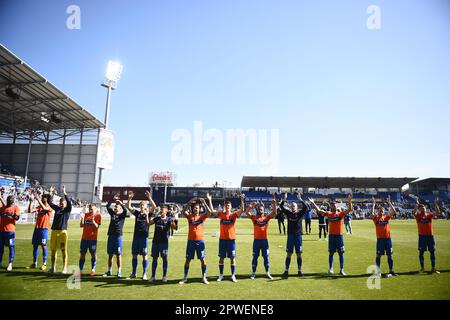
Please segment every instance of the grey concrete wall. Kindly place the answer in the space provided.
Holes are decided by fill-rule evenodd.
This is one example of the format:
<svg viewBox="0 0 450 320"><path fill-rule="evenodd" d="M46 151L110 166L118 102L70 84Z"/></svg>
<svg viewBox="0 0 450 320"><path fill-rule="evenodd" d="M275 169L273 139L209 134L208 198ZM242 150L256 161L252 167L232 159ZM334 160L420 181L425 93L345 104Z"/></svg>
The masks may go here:
<svg viewBox="0 0 450 320"><path fill-rule="evenodd" d="M32 144L28 178L37 180L42 184L47 186L53 185L59 189L64 184L69 194L86 201L92 201L93 193L95 184L96 170L97 145L59 144ZM22 177L25 173L28 144L0 144L0 162L8 165L14 168Z"/></svg>

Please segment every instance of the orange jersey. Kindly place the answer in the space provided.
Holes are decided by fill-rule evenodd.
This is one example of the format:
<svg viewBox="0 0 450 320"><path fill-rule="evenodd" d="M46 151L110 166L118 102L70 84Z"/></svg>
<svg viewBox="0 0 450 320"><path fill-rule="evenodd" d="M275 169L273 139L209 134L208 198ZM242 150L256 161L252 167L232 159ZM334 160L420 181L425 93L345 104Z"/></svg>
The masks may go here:
<svg viewBox="0 0 450 320"><path fill-rule="evenodd" d="M235 240L235 224L237 217L237 212L229 213L220 212L218 216L219 216L220 222L220 239L223 240Z"/></svg>
<svg viewBox="0 0 450 320"><path fill-rule="evenodd" d="M12 215L17 215L17 217L20 213L20 208L14 205L13 206L7 207L2 207L0 210L1 217L0 222L0 232L15 232L15 227L16 219L13 218Z"/></svg>
<svg viewBox="0 0 450 320"><path fill-rule="evenodd" d="M328 218L329 226L329 234L332 235L342 235L343 233L343 219L346 215L342 212L334 212L336 213L330 212L325 212L326 217Z"/></svg>
<svg viewBox="0 0 450 320"><path fill-rule="evenodd" d="M94 220L96 224L101 225L101 216L98 212L94 217L94 215L90 213L86 213L85 215L84 222L83 231L81 240L97 240L98 232L98 228L94 226L93 222Z"/></svg>
<svg viewBox="0 0 450 320"><path fill-rule="evenodd" d="M416 217L416 221L418 226L418 234L421 235L433 235L432 223L434 216L432 213L428 213L424 214L419 213Z"/></svg>
<svg viewBox="0 0 450 320"><path fill-rule="evenodd" d="M187 218L189 226L188 240L203 240L204 238L204 223L207 218L208 217L204 214L200 215L188 215Z"/></svg>
<svg viewBox="0 0 450 320"><path fill-rule="evenodd" d="M269 215L262 217L260 216L258 217L252 214L251 219L252 220L254 227L254 239L267 239L268 237L269 221L273 218Z"/></svg>
<svg viewBox="0 0 450 320"><path fill-rule="evenodd" d="M41 206L39 206L34 210L38 213L37 214L35 225L35 228L48 229L49 227L51 216L53 212L53 210L52 209L48 210L44 210Z"/></svg>
<svg viewBox="0 0 450 320"><path fill-rule="evenodd" d="M376 227L376 234L377 238L390 238L390 231L389 220L392 218L388 215L383 215L380 219L378 216L373 218L373 221Z"/></svg>

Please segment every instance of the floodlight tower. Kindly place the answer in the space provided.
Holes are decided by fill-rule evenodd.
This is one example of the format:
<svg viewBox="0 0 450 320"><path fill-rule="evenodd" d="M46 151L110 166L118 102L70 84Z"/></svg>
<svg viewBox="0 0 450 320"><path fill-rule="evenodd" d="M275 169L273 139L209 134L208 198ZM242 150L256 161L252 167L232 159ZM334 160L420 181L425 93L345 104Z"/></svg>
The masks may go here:
<svg viewBox="0 0 450 320"><path fill-rule="evenodd" d="M111 91L116 89L117 85L122 73L123 66L117 61L113 61L109 60L107 66L105 77L105 81L100 85L107 88L107 92L106 105L104 125L105 125L104 129L108 129L109 111L110 103ZM99 168L98 188L99 188L98 192L98 196L100 200L102 200L103 192L103 187L102 182L103 172L104 168Z"/></svg>
<svg viewBox="0 0 450 320"><path fill-rule="evenodd" d="M123 67L119 62L110 60L108 63L105 75L105 81L100 85L107 88L107 97L106 104L105 119L104 123L105 125L105 129L107 129L108 125L109 111L110 99L111 91L116 89L118 81L120 80L121 75Z"/></svg>

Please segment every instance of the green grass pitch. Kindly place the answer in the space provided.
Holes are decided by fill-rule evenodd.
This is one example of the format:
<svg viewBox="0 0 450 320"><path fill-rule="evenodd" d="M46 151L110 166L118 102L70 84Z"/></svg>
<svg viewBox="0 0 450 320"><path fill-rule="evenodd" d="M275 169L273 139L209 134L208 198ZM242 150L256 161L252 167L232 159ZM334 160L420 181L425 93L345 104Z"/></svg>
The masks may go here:
<svg viewBox="0 0 450 320"><path fill-rule="evenodd" d="M304 235L303 272L307 275L303 278L296 277L297 269L295 255L291 264L291 277L285 281L280 276L284 270L286 236L279 234L276 220L271 222L269 235L271 272L275 279L271 281L264 278L264 269L261 256L258 265L258 278L250 281L253 233L253 228L250 219L239 219L236 224L237 242L237 265L238 283L231 283L229 261L225 263L225 282L216 283L218 272L218 239L215 235L219 227L219 219L206 220L205 235L209 285L200 283L201 275L199 260L191 261L188 285L179 285L178 281L182 278L187 235L186 219L180 219L180 230L169 243L169 283L161 284L162 263L159 259L156 285L140 279L128 280L114 278L104 278L100 275L106 271L106 234L108 221L104 221L99 232L97 277L82 276L80 289L67 289L67 276L27 269L32 259L31 237L33 225L18 225L16 232L16 256L13 272L0 271L0 299L143 299L152 300L201 299L226 300L254 299L258 300L293 299L450 299L450 221L434 221L434 229L437 242L437 267L441 274L418 274L419 265L417 249L417 227L415 221L391 221L391 231L393 240L395 269L399 276L394 278L381 278L381 289L367 289L368 276L367 267L375 263L375 227L371 221L353 221L354 235L345 235L345 269L348 274L346 278L325 276L328 265L327 241L318 241L317 220L313 221L313 235ZM130 218L125 223L124 236L123 275L128 276L131 270L131 241L135 218ZM82 229L78 227L78 222L72 221L69 230L69 265L78 265L80 236ZM428 252L425 256L426 270L431 270ZM382 271L387 273L387 261L382 257ZM62 270L60 253L58 257L57 272ZM90 257L88 253L85 268L90 270ZM335 260L335 270L339 270L337 254ZM138 275L142 272L141 258L138 267ZM5 248L4 266L9 250ZM40 251L39 264L43 260ZM116 270L114 261L114 275Z"/></svg>

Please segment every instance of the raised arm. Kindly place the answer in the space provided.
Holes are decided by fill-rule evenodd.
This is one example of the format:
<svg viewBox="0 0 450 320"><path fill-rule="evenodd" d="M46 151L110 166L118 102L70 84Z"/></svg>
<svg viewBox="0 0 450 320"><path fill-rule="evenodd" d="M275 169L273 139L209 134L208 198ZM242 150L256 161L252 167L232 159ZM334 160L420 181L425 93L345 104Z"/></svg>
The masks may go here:
<svg viewBox="0 0 450 320"><path fill-rule="evenodd" d="M374 219L376 215L375 214L375 210L376 202L375 197L372 197L372 205L370 213L370 218L373 219Z"/></svg>
<svg viewBox="0 0 450 320"><path fill-rule="evenodd" d="M251 212L250 214L251 209L255 208L257 203L254 201L246 207L245 213L248 218L251 218L252 216Z"/></svg>
<svg viewBox="0 0 450 320"><path fill-rule="evenodd" d="M34 196L32 193L30 196L28 208L28 213L32 213L33 211L32 207L34 200Z"/></svg>
<svg viewBox="0 0 450 320"><path fill-rule="evenodd" d="M326 212L320 209L317 205L312 198L308 198L308 199L312 206L316 211L317 214L324 215L326 214Z"/></svg>
<svg viewBox="0 0 450 320"><path fill-rule="evenodd" d="M285 215L290 213L291 212L284 207L284 206L287 200L287 198L288 194L286 193L285 192L284 196L279 205L279 207L282 213L285 214Z"/></svg>
<svg viewBox="0 0 450 320"><path fill-rule="evenodd" d="M126 216L128 212L128 211L126 207L122 201L120 199L119 202L118 202L121 207L123 211L122 210L122 215L125 215Z"/></svg>
<svg viewBox="0 0 450 320"><path fill-rule="evenodd" d="M49 195L50 193L49 202L49 206L56 212L54 213L59 212L60 208L60 207L56 205L52 202L54 194L54 188L52 185L49 189Z"/></svg>
<svg viewBox="0 0 450 320"><path fill-rule="evenodd" d="M83 228L85 224L85 214L87 211L87 205L82 212L80 214L80 228Z"/></svg>
<svg viewBox="0 0 450 320"><path fill-rule="evenodd" d="M211 194L207 193L206 196L206 197L208 200L209 207L206 203L206 200L204 204L204 205L207 210L209 216L211 214L215 216L217 215L217 211L214 209L212 201L212 197Z"/></svg>
<svg viewBox="0 0 450 320"><path fill-rule="evenodd" d="M208 205L205 199L203 198L199 198L200 203L204 206L206 210L205 213L206 217L210 217L208 216L213 212L211 208Z"/></svg>
<svg viewBox="0 0 450 320"><path fill-rule="evenodd" d="M297 190L295 193L295 194L302 205L302 209L300 210L300 214L305 214L308 210L312 209L311 208L303 199L301 195Z"/></svg>
<svg viewBox="0 0 450 320"><path fill-rule="evenodd" d="M300 202L304 202L304 201L300 193L301 192L296 191L295 194L297 198Z"/></svg>
<svg viewBox="0 0 450 320"><path fill-rule="evenodd" d="M416 198L416 204L414 208L413 207L412 215L415 217L417 217L418 214L417 213L418 208L420 204L419 200L420 199Z"/></svg>
<svg viewBox="0 0 450 320"><path fill-rule="evenodd" d="M128 195L127 208L130 212L132 214L134 214L136 210L131 206L131 202L134 196L134 193L130 190L127 195Z"/></svg>
<svg viewBox="0 0 450 320"><path fill-rule="evenodd" d="M439 214L440 216L442 213L442 212L439 206L438 201L438 197L436 197L434 202L435 208L436 209L432 212L434 217L435 218L437 218Z"/></svg>
<svg viewBox="0 0 450 320"><path fill-rule="evenodd" d="M113 203L121 203L120 197L120 193L116 193L113 198L113 200L108 201L106 207L107 210L110 215L113 216L116 214L111 206L112 206Z"/></svg>
<svg viewBox="0 0 450 320"><path fill-rule="evenodd" d="M345 215L348 215L353 209L352 200L352 196L350 193L348 196L348 205L347 209L343 211L344 216Z"/></svg>
<svg viewBox="0 0 450 320"><path fill-rule="evenodd" d="M115 213L113 209L111 207L113 203L114 202L110 200L110 201L107 202L106 207L108 214L112 216L116 214Z"/></svg>
<svg viewBox="0 0 450 320"><path fill-rule="evenodd" d="M181 210L181 213L185 215L186 215L186 217L190 215L190 214L188 210L189 204L190 206L190 201L184 205Z"/></svg>
<svg viewBox="0 0 450 320"><path fill-rule="evenodd" d="M156 208L156 204L152 198L151 199L151 195L149 191L147 190L146 189L145 195L149 202L150 206L149 212L153 214L154 213Z"/></svg>
<svg viewBox="0 0 450 320"><path fill-rule="evenodd" d="M245 194L241 194L239 197L241 201L240 209L236 212L236 214L238 217L244 212L245 208Z"/></svg>
<svg viewBox="0 0 450 320"><path fill-rule="evenodd" d="M49 204L45 205L42 201L41 199L42 195L42 194L39 193L36 197L35 197L40 207L47 211L50 211L52 209L50 205Z"/></svg>
<svg viewBox="0 0 450 320"><path fill-rule="evenodd" d="M391 217L395 217L397 216L397 212L391 201L390 196L388 196L387 200L388 206L389 204L390 210L389 214Z"/></svg>
<svg viewBox="0 0 450 320"><path fill-rule="evenodd" d="M272 219L276 217L277 215L277 200L275 195L273 195L272 204L272 210L271 215L270 215Z"/></svg>
<svg viewBox="0 0 450 320"><path fill-rule="evenodd" d="M67 194L65 186L63 185L62 187L62 191L64 195L65 199L67 203L67 207L65 208L66 212L69 212L70 213L72 209L72 203L70 199Z"/></svg>

